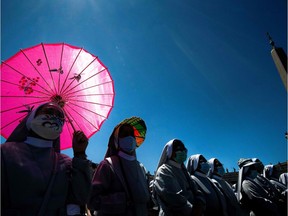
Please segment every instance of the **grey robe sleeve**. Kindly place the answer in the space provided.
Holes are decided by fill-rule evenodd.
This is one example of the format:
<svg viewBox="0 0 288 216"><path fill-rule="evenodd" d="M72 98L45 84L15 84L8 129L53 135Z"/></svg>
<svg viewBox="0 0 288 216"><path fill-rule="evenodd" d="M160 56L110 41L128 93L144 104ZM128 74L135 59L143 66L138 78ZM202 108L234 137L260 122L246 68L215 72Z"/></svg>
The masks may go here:
<svg viewBox="0 0 288 216"><path fill-rule="evenodd" d="M274 203L270 200L266 198L261 195L261 191L258 190L261 188L259 188L254 184L250 181L244 180L242 184L242 189L248 198L248 199L252 206L254 206L262 209L263 212L271 212L271 215L277 215L277 207L275 203Z"/></svg>
<svg viewBox="0 0 288 216"><path fill-rule="evenodd" d="M192 209L192 205L188 200L182 190L176 178L166 169L162 169L161 166L157 172L154 184L155 186L155 190L157 194L167 207L171 209L176 209L180 213L181 210L182 215L188 215L191 213Z"/></svg>

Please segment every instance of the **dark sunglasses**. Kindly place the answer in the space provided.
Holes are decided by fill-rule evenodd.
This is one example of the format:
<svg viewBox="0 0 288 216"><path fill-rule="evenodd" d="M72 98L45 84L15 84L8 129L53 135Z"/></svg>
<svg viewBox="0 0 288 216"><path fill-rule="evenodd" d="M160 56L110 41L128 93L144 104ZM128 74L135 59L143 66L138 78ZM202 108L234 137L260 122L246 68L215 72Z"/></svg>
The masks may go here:
<svg viewBox="0 0 288 216"><path fill-rule="evenodd" d="M56 116L63 120L64 120L64 113L59 110L54 108L55 107L43 107L42 109L37 111L37 115L41 114L45 114L52 115Z"/></svg>
<svg viewBox="0 0 288 216"><path fill-rule="evenodd" d="M119 137L124 137L131 136L135 137L134 132L134 130L132 126L128 125L122 125L119 131Z"/></svg>

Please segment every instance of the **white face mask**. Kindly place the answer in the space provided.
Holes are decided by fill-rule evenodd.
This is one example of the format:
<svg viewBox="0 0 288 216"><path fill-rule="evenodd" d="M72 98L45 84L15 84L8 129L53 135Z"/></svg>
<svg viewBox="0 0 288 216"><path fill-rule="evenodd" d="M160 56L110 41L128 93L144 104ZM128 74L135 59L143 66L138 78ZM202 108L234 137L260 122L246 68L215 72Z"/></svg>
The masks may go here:
<svg viewBox="0 0 288 216"><path fill-rule="evenodd" d="M43 114L36 116L31 122L30 128L38 135L43 138L50 140L53 140L59 137L62 131L63 124L64 122L58 117L54 115L44 114Z"/></svg>

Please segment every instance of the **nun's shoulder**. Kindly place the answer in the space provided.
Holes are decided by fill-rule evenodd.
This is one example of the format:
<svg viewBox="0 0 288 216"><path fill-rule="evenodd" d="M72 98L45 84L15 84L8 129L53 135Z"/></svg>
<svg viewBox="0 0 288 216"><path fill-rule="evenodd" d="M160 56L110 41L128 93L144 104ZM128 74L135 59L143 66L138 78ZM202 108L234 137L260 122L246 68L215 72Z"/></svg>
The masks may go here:
<svg viewBox="0 0 288 216"><path fill-rule="evenodd" d="M166 163L162 164L157 170L157 173L162 173L173 172L173 166L170 165Z"/></svg>
<svg viewBox="0 0 288 216"><path fill-rule="evenodd" d="M1 150L1 152L5 153L7 151L16 151L18 149L22 149L26 146L25 143L21 142L4 142L6 143L2 143L0 146Z"/></svg>

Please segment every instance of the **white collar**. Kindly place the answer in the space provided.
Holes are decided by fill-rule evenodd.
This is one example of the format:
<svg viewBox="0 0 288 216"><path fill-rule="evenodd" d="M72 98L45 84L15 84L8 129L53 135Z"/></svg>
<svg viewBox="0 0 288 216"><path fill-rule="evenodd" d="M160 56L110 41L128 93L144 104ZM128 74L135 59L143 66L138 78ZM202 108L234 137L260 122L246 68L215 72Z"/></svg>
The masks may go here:
<svg viewBox="0 0 288 216"><path fill-rule="evenodd" d="M136 160L136 157L133 155L129 155L121 151L118 152L118 156L120 156L120 157L130 161Z"/></svg>
<svg viewBox="0 0 288 216"><path fill-rule="evenodd" d="M53 141L49 140L45 140L33 137L27 137L25 141L23 142L30 145L31 145L35 147L43 148L47 148L50 147L50 149L53 145Z"/></svg>
<svg viewBox="0 0 288 216"><path fill-rule="evenodd" d="M168 160L167 163L168 164L178 168L181 168L181 164L178 163L172 160Z"/></svg>

